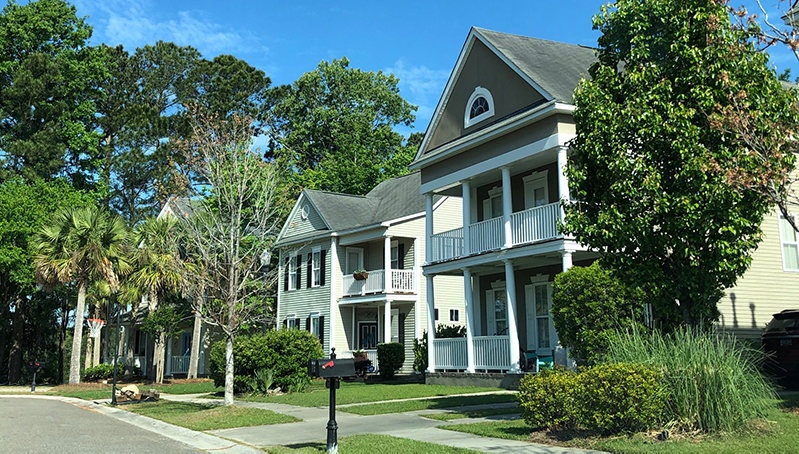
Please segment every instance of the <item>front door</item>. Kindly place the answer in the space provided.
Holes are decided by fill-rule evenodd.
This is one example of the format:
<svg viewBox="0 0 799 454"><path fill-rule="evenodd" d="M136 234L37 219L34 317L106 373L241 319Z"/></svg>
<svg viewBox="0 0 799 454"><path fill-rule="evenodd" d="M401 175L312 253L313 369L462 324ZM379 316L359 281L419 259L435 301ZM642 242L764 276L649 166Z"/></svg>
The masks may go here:
<svg viewBox="0 0 799 454"><path fill-rule="evenodd" d="M378 326L377 322L359 322L359 349L376 349L378 338Z"/></svg>
<svg viewBox="0 0 799 454"><path fill-rule="evenodd" d="M527 350L536 352L540 356L548 356L552 354L552 350L558 341L556 333L550 317L551 303L551 284L546 282L525 285L526 307Z"/></svg>
<svg viewBox="0 0 799 454"><path fill-rule="evenodd" d="M486 297L487 305L486 310L488 335L499 336L508 335L507 304L506 288L494 288L486 292Z"/></svg>

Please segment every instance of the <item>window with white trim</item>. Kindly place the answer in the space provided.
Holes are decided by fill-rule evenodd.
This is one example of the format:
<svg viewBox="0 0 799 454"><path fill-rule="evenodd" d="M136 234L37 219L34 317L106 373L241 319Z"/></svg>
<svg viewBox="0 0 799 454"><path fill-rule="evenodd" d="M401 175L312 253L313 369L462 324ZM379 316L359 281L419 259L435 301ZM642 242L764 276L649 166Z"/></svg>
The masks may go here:
<svg viewBox="0 0 799 454"><path fill-rule="evenodd" d="M287 329L298 329L299 327L299 320L296 316L296 314L292 314L288 315L286 320L287 324Z"/></svg>
<svg viewBox="0 0 799 454"><path fill-rule="evenodd" d="M464 129L468 128L494 115L494 104L492 95L487 89L477 86L467 102L464 117Z"/></svg>
<svg viewBox="0 0 799 454"><path fill-rule="evenodd" d="M320 333L320 316L318 312L316 313L311 313L310 316L310 332L314 335L318 337Z"/></svg>
<svg viewBox="0 0 799 454"><path fill-rule="evenodd" d="M319 287L321 284L321 247L315 247L312 252L312 287Z"/></svg>
<svg viewBox="0 0 799 454"><path fill-rule="evenodd" d="M450 322L460 322L459 311L459 309L450 309L449 312Z"/></svg>
<svg viewBox="0 0 799 454"><path fill-rule="evenodd" d="M436 308L434 310L434 319L437 323L439 320L439 310L440 309Z"/></svg>
<svg viewBox="0 0 799 454"><path fill-rule="evenodd" d="M783 265L785 271L799 271L799 241L797 241L797 234L787 219L780 213L779 220L780 236L782 249Z"/></svg>
<svg viewBox="0 0 799 454"><path fill-rule="evenodd" d="M288 264L288 290L296 290L297 286L297 265L298 255L294 255L289 258Z"/></svg>
<svg viewBox="0 0 799 454"><path fill-rule="evenodd" d="M391 264L390 262L391 269L400 269L399 264L399 245L398 241L391 241L391 248L390 252L391 256Z"/></svg>
<svg viewBox="0 0 799 454"><path fill-rule="evenodd" d="M483 200L483 221L487 220L502 217L504 214L503 200L502 193L502 188L496 187L488 191L489 198Z"/></svg>

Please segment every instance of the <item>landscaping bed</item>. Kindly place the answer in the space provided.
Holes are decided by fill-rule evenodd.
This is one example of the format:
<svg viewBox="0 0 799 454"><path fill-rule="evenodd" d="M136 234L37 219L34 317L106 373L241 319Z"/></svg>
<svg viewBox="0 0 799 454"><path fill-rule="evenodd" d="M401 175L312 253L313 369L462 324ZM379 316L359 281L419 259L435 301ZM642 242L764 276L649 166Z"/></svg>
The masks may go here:
<svg viewBox="0 0 799 454"><path fill-rule="evenodd" d="M127 405L123 409L139 414L193 430L200 431L287 423L301 421L297 418L273 412L265 409L231 406L223 406L211 404L201 404L161 400L153 403Z"/></svg>
<svg viewBox="0 0 799 454"><path fill-rule="evenodd" d="M166 381L162 384L154 384L146 382L137 381L125 382L118 382L117 387L119 389L129 384L134 384L142 390L155 389L162 393L173 394L184 394L207 393L215 392L218 388L215 387L212 380L204 379L193 379L191 380L181 379ZM57 396L80 398L86 400L111 399L112 388L112 384L96 383L81 383L79 384L67 384L54 387L47 392Z"/></svg>

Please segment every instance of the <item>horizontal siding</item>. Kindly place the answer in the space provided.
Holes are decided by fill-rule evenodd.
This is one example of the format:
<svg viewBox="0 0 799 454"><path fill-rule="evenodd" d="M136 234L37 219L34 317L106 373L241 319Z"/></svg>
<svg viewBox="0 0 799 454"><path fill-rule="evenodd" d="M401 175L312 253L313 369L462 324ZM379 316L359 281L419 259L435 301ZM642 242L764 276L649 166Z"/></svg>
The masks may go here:
<svg viewBox="0 0 799 454"><path fill-rule="evenodd" d="M327 226L322 218L313 206L304 197L299 202L293 217L287 220L284 233L284 238L296 237L306 235L319 230L327 230ZM302 210L303 206L307 206L309 212L307 219L302 219Z"/></svg>
<svg viewBox="0 0 799 454"><path fill-rule="evenodd" d="M774 212L764 220L762 226L764 238L753 255L751 267L738 281L736 286L727 290L724 297L718 306L721 313L719 325L745 338L758 338L766 324L771 320L773 314L786 309L799 309L799 272L783 271L783 259L779 233L778 216Z"/></svg>

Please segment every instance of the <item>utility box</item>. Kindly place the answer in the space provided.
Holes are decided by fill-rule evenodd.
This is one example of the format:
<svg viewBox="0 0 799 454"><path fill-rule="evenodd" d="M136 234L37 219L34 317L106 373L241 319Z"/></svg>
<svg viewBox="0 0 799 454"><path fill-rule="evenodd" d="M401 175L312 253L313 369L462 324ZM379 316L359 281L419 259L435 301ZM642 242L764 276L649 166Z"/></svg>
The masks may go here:
<svg viewBox="0 0 799 454"><path fill-rule="evenodd" d="M309 360L308 370L310 377L329 378L348 378L356 376L354 359L350 358L314 359Z"/></svg>

